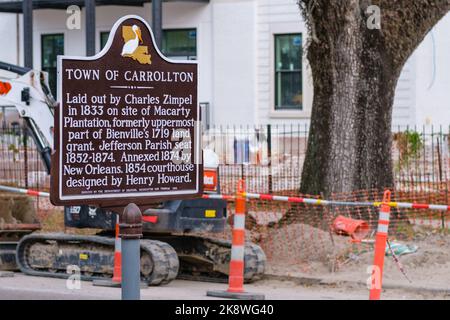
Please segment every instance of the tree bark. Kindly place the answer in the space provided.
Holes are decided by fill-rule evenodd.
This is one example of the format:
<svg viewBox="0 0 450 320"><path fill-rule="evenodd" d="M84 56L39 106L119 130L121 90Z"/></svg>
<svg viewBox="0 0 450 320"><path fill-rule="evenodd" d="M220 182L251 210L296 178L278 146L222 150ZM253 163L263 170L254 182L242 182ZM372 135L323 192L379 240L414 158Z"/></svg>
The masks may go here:
<svg viewBox="0 0 450 320"><path fill-rule="evenodd" d="M323 194L327 197L334 193L352 192L356 190L381 189L393 186L393 170L391 156L391 131L392 109L396 85L403 65L431 28L450 10L450 0L381 0L377 1L359 0L302 0L298 2L313 35L306 54L312 69L314 94L310 128L306 158L303 168L300 192L306 194ZM367 22L370 14L366 13L368 5L378 5L381 10L381 29L368 29Z"/></svg>

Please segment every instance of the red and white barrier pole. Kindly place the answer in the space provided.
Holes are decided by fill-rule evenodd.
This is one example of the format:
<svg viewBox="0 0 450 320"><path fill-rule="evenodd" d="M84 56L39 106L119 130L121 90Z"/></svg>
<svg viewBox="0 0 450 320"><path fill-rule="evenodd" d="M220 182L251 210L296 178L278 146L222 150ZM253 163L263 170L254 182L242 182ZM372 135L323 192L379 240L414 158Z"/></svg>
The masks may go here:
<svg viewBox="0 0 450 320"><path fill-rule="evenodd" d="M242 192L241 195L246 198L251 199L256 199L270 201L275 201L295 203L303 203L313 205L321 205L326 206L330 205L343 206L369 206L380 207L381 203L379 202L369 202L347 201L339 201L320 199L293 197L273 195ZM432 204L411 203L403 202L389 202L385 204L392 208L409 209L421 209L441 211L450 211L450 205ZM0 185L0 191L3 191L26 194L32 196L49 197L49 193L35 190L18 188ZM205 194L201 196L204 199L218 199L234 201L236 200L236 196L232 195L214 194Z"/></svg>
<svg viewBox="0 0 450 320"><path fill-rule="evenodd" d="M50 195L49 193L45 192L28 189L19 188L6 186L0 185L0 191L4 191L8 192L19 193L28 195L32 196L45 197L49 197Z"/></svg>
<svg viewBox="0 0 450 320"><path fill-rule="evenodd" d="M313 205L318 205L327 206L331 205L338 206L369 206L380 207L381 202L371 202L349 201L338 201L321 199L307 198L283 196L264 194L250 193L244 192L242 196L249 199L256 199L268 201L274 201L294 203L303 203ZM401 202L387 202L389 203L384 203L390 207L404 209L422 209L442 211L450 211L450 205L430 204L411 203ZM205 199L211 199L234 200L237 198L233 195L211 194L205 194L201 197Z"/></svg>
<svg viewBox="0 0 450 320"><path fill-rule="evenodd" d="M380 207L378 225L375 242L374 257L374 262L372 267L371 284L369 299L372 300L379 300L381 296L382 284L384 262L388 232L390 217L390 206L387 204L389 203L391 194L389 190L384 192L383 202Z"/></svg>

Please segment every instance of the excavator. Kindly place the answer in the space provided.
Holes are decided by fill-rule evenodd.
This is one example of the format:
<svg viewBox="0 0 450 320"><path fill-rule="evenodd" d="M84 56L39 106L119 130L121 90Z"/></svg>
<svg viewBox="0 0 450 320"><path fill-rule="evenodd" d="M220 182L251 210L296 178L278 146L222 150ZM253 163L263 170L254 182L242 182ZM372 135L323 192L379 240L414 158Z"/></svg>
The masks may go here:
<svg viewBox="0 0 450 320"><path fill-rule="evenodd" d="M227 277L231 252L231 242L214 236L214 234L223 233L227 226L227 204L225 200L197 198L197 199L165 201L154 205L143 212L143 237L140 242L141 249L140 260L141 282L154 286L168 283L176 278L204 281L224 282ZM22 205L20 210L30 210L27 219L16 218L13 224L0 222L0 269L17 269L26 274L37 276L65 278L69 277L68 268L74 265L79 266L81 280L99 280L112 278L114 269L114 232L117 221L117 213L101 208L83 205L64 207L64 222L66 227L77 228L92 228L100 230L94 235L76 235L64 233L44 233L39 231L39 222L31 211L32 206ZM47 172L50 173L53 140L54 108L58 106L48 86L48 73L0 62L0 69L16 75L10 78L0 78L0 105L14 106L25 123L33 139ZM245 260L244 278L247 283L261 278L265 270L266 257L260 246L250 242L245 245ZM218 157L212 150L204 149L204 192L220 193L220 184L218 170ZM25 202L12 195L10 201Z"/></svg>

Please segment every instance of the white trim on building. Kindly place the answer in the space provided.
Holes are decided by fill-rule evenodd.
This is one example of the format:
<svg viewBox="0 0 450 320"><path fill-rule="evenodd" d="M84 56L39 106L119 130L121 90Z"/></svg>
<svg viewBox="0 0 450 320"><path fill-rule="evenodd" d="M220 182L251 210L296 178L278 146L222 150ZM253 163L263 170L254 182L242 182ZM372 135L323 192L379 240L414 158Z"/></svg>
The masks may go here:
<svg viewBox="0 0 450 320"><path fill-rule="evenodd" d="M313 96L312 78L310 68L304 55L302 59L302 111L275 110L275 35L297 33L302 34L302 46L307 42L307 31L295 0L212 0L208 3L184 2L163 2L163 29L195 28L197 32L197 57L199 64L199 101L210 103L211 122L217 124L305 124L309 122ZM450 13L432 31L408 61L401 75L396 92L393 115L393 126L432 124L448 126L450 119L450 39L448 35L450 28ZM66 25L67 13L63 10L34 10L34 68L41 69L41 34L65 33L64 53L70 55L85 55L84 10L82 14L81 30L67 30ZM5 47L0 50L0 61L16 64L23 64L22 35L23 24L21 15L0 13L0 33ZM136 14L151 22L151 3L146 3L143 7L99 6L96 10L96 49L100 51L100 32L109 30L120 17L130 14Z"/></svg>

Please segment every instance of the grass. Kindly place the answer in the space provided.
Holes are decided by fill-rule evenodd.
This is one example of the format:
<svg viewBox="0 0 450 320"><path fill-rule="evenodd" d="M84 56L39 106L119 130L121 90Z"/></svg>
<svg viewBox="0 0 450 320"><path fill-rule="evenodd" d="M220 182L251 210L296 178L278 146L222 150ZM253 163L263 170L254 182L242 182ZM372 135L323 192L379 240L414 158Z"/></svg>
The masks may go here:
<svg viewBox="0 0 450 320"><path fill-rule="evenodd" d="M416 233L412 224L405 222L400 221L394 226L392 234L394 235L400 239L407 240L412 240L414 237Z"/></svg>

